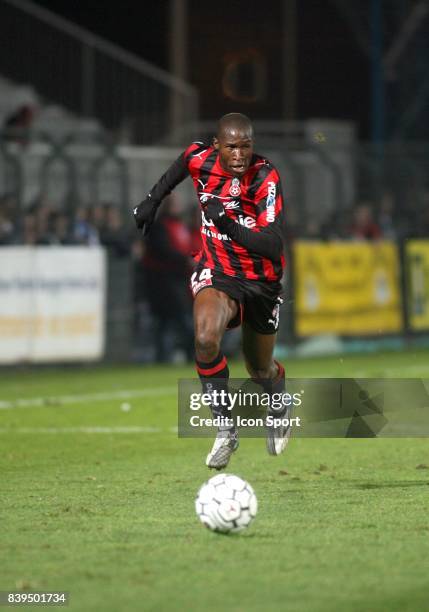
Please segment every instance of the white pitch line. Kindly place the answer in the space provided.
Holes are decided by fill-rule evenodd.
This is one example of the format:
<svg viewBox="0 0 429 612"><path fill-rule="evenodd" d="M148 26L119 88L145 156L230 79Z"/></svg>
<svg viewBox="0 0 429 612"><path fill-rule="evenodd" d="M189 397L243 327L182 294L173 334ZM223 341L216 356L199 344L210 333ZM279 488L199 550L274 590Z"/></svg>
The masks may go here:
<svg viewBox="0 0 429 612"><path fill-rule="evenodd" d="M116 427L96 426L81 426L79 427L30 427L8 428L0 428L0 434L72 434L76 433L95 434L128 434L169 433L177 433L177 427L173 427L162 429L157 427L141 426L120 426Z"/></svg>
<svg viewBox="0 0 429 612"><path fill-rule="evenodd" d="M32 407L45 407L89 402L94 401L124 400L135 398L168 395L172 395L177 392L177 387L160 387L158 388L150 388L138 390L128 390L107 392L44 397L27 398L5 401L0 401L0 409L8 409Z"/></svg>

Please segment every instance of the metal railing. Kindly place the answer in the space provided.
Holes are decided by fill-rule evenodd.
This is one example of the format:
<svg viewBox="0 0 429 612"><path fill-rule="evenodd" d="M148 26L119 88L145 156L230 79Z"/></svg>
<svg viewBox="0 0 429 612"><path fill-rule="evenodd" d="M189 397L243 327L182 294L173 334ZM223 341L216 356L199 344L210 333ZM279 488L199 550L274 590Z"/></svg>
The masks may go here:
<svg viewBox="0 0 429 612"><path fill-rule="evenodd" d="M306 236L310 228L313 233L320 229L332 236L338 231L344 232L350 223L353 210L360 203L369 203L375 215L383 214L391 217L398 235L420 235L423 230L423 223L429 223L429 143L419 144L409 143L386 145L381 158L378 146L362 143L345 147L340 145L323 147L304 141L287 142L266 139L258 150L272 160L281 175L286 203L287 224L294 236ZM164 146L138 147L125 145L115 146L110 141L99 137L82 141L78 134L71 134L59 142L46 133L0 131L0 195L9 194L14 196L18 213L43 194L58 207L72 213L78 206L109 201L121 207L125 216L129 215L130 208L143 197L183 149L179 147ZM178 189L180 199L190 206L195 204L192 181L185 181Z"/></svg>
<svg viewBox="0 0 429 612"><path fill-rule="evenodd" d="M42 96L81 116L97 118L105 127L114 132L124 141L142 144L164 141L180 126L196 119L198 112L198 97L196 89L184 81L113 44L27 0L0 0L0 34L2 41L2 51L0 55L0 73L18 82L31 83Z"/></svg>

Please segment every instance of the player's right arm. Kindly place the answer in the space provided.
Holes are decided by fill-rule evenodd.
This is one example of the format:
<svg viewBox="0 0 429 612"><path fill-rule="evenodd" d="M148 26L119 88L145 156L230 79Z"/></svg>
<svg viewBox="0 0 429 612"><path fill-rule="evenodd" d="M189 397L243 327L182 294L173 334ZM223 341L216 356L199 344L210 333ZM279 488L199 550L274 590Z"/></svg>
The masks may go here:
<svg viewBox="0 0 429 612"><path fill-rule="evenodd" d="M186 178L188 174L188 169L183 152L161 177L157 183L156 183L142 202L134 208L133 212L135 221L137 228L142 230L143 235L147 234L155 218L157 210L165 197L170 194L175 187Z"/></svg>
<svg viewBox="0 0 429 612"><path fill-rule="evenodd" d="M200 146L200 143L194 143L183 152L160 178L143 201L133 209L134 218L138 229L141 229L143 236L147 234L155 218L158 209L164 198L170 194L176 186L186 178L189 174L188 163L190 155Z"/></svg>
<svg viewBox="0 0 429 612"><path fill-rule="evenodd" d="M255 195L254 204L257 212L256 227L252 230L242 225L227 215L223 205L218 200L212 199L203 204L204 211L206 218L212 220L218 228L236 242L244 247L250 252L267 258L274 262L280 261L284 250L283 237L283 199L280 178L277 171L269 163L264 168L260 186Z"/></svg>

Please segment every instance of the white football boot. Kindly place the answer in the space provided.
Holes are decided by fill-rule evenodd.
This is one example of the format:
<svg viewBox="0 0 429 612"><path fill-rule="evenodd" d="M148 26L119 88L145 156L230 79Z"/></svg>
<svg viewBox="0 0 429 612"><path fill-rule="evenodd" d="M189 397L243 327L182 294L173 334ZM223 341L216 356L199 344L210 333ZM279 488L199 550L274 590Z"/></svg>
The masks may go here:
<svg viewBox="0 0 429 612"><path fill-rule="evenodd" d="M290 439L291 429L290 425L286 426L284 425L280 425L276 427L272 426L267 426L266 447L269 454L273 456L278 456L284 451ZM283 416L281 416L271 411L267 414L276 418L281 418L283 419L290 418L290 410L286 410Z"/></svg>
<svg viewBox="0 0 429 612"><path fill-rule="evenodd" d="M220 470L228 465L232 453L236 451L239 445L237 429L233 428L231 429L219 429L215 440L213 446L206 459L206 465L210 468Z"/></svg>

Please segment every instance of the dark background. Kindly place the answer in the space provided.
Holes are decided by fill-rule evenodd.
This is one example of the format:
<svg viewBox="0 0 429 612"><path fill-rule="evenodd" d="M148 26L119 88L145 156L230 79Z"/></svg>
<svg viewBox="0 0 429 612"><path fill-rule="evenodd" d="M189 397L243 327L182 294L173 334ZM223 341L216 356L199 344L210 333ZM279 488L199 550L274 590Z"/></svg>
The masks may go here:
<svg viewBox="0 0 429 612"><path fill-rule="evenodd" d="M188 52L189 80L199 89L201 100L201 114L203 119L213 119L226 112L237 110L248 113L252 118L280 119L284 108L282 79L283 69L281 3L276 0L265 2L258 0L218 0L215 4L193 0L189 0L189 41ZM370 129L371 73L370 60L359 46L349 24L333 2L326 0L298 0L296 19L296 118L300 120L312 117L356 120L361 138L368 138ZM122 1L118 7L109 8L103 3L78 0L36 0L38 4L133 52L139 56L165 69L169 69L169 0L153 2ZM265 62L267 78L267 94L266 99L251 103L240 100L231 100L225 93L222 83L222 75L228 62L243 53L261 57Z"/></svg>

